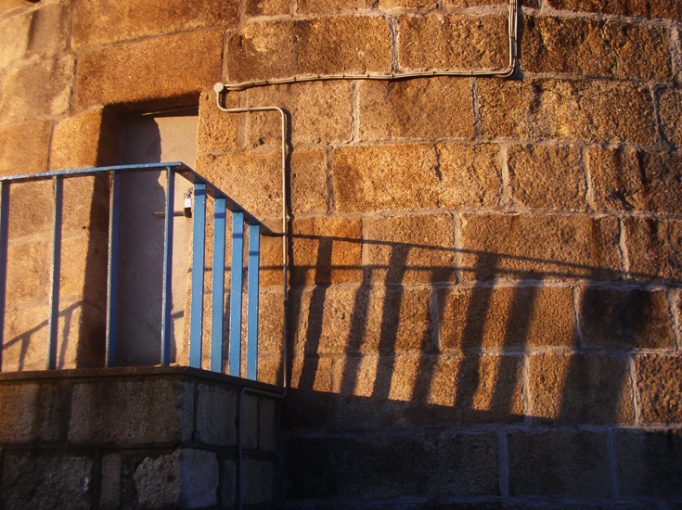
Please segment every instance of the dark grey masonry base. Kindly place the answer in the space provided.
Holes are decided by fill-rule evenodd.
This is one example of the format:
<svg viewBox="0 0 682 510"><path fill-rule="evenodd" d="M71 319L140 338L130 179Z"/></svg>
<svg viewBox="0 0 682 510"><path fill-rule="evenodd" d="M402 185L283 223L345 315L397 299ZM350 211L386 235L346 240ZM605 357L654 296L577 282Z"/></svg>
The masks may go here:
<svg viewBox="0 0 682 510"><path fill-rule="evenodd" d="M184 367L143 367L137 368L91 369L0 374L0 509L14 509L207 508L233 508L237 494L237 425L239 394L244 387L278 394L280 388ZM277 482L279 401L274 397L245 393L243 397L241 417L243 460L241 467L242 499L246 508L269 508L274 506Z"/></svg>

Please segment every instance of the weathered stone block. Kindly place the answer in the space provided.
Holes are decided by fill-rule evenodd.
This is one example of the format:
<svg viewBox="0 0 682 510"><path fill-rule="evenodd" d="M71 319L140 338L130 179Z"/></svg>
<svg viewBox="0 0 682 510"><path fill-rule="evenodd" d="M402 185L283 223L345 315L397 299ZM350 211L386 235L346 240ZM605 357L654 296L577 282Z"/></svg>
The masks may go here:
<svg viewBox="0 0 682 510"><path fill-rule="evenodd" d="M49 140L53 124L49 121L37 121L11 126L0 130L0 174L7 175L43 171L47 169L48 159Z"/></svg>
<svg viewBox="0 0 682 510"><path fill-rule="evenodd" d="M452 216L445 214L440 215L376 217L366 218L363 223L363 241L365 245L366 261L370 268L372 281L399 284L415 282L425 282L429 283L455 281L455 255L454 224Z"/></svg>
<svg viewBox="0 0 682 510"><path fill-rule="evenodd" d="M682 388L680 384L682 377L682 357L673 355L669 356L659 355L642 355L635 358L637 377L637 387L641 408L641 418L644 423L669 424L677 424L682 423Z"/></svg>
<svg viewBox="0 0 682 510"><path fill-rule="evenodd" d="M81 109L96 104L109 104L165 98L195 93L210 86L220 78L220 66L222 50L222 30L209 30L161 37L84 52L80 55L76 77L76 103Z"/></svg>
<svg viewBox="0 0 682 510"><path fill-rule="evenodd" d="M299 148L294 151L291 157L290 171L291 175L291 199L293 211L297 213L325 213L328 207L327 198L327 159L325 151L321 149L305 149Z"/></svg>
<svg viewBox="0 0 682 510"><path fill-rule="evenodd" d="M554 9L581 11L630 16L647 17L659 17L675 19L682 19L682 6L675 0L654 0L650 2L645 0L550 0L550 4Z"/></svg>
<svg viewBox="0 0 682 510"><path fill-rule="evenodd" d="M632 396L627 360L615 356L595 355L541 354L531 356L529 367L529 381L532 406L531 415L536 419L542 421L580 423L632 423L634 419Z"/></svg>
<svg viewBox="0 0 682 510"><path fill-rule="evenodd" d="M217 504L218 473L218 465L215 453L196 449L179 449L170 454L154 458L150 457L145 458L137 467L133 475L138 503L141 508L162 508L166 507L193 508L203 508Z"/></svg>
<svg viewBox="0 0 682 510"><path fill-rule="evenodd" d="M372 7L372 0L299 0L298 3L297 12L303 14L327 14L333 12L348 10L354 10L367 9Z"/></svg>
<svg viewBox="0 0 682 510"><path fill-rule="evenodd" d="M26 53L29 39L32 15L28 14L20 14L0 20L0 45L3 49L0 55L0 69L5 69L13 63L23 58ZM0 2L0 12L2 12L2 5Z"/></svg>
<svg viewBox="0 0 682 510"><path fill-rule="evenodd" d="M580 150L574 146L556 146L537 145L533 146L513 146L508 149L508 164L512 196L513 200L525 206L532 208L564 210L585 210L586 205L585 192L585 174L581 160Z"/></svg>
<svg viewBox="0 0 682 510"><path fill-rule="evenodd" d="M596 76L646 80L653 79L664 81L672 79L672 70L670 60L670 34L666 28L613 21L604 21L585 18L562 18L547 16L525 16L524 21L523 52L524 70L529 72L573 74L583 76Z"/></svg>
<svg viewBox="0 0 682 510"><path fill-rule="evenodd" d="M55 127L51 145L50 165L52 169L61 169L91 167L97 166L98 157L102 135L102 108L94 108L59 122Z"/></svg>
<svg viewBox="0 0 682 510"><path fill-rule="evenodd" d="M110 381L73 384L68 440L77 444L91 444L96 441L124 445L171 443L187 440L191 437L193 425L193 389L191 385L174 380L157 379L140 381Z"/></svg>
<svg viewBox="0 0 682 510"><path fill-rule="evenodd" d="M100 484L100 507L105 510L112 510L120 508L121 504L122 478L122 460L120 455L116 453L111 453L101 457Z"/></svg>
<svg viewBox="0 0 682 510"><path fill-rule="evenodd" d="M279 105L287 111L291 128L290 132L291 142L295 146L302 144L330 144L350 141L352 134L352 108L351 85L346 81L322 81L317 82L253 88L246 92L247 105ZM277 112L248 114L248 123L247 142L250 147L270 147L274 150L279 150L281 141L281 126L280 117Z"/></svg>
<svg viewBox="0 0 682 510"><path fill-rule="evenodd" d="M678 147L682 147L682 124L678 121L682 116L682 90L678 89L668 89L661 94L659 108L659 113L661 118L663 133L667 139Z"/></svg>
<svg viewBox="0 0 682 510"><path fill-rule="evenodd" d="M335 203L338 210L345 212L358 212L387 209L394 210L432 208L438 204L440 182L435 151L432 146L420 145L389 145L366 147L344 147L332 150L332 177L335 194Z"/></svg>
<svg viewBox="0 0 682 510"><path fill-rule="evenodd" d="M282 189L281 180L281 166L279 153L241 152L218 155L204 155L199 157L197 163L197 171L212 182L220 189L236 201L249 212L259 218L266 216L279 216L281 212Z"/></svg>
<svg viewBox="0 0 682 510"><path fill-rule="evenodd" d="M682 278L682 254L679 249L682 239L682 222L674 220L667 220L652 218L643 218L631 217L624 220L627 237L627 247L631 273L633 278L648 280L659 278L676 279Z"/></svg>
<svg viewBox="0 0 682 510"><path fill-rule="evenodd" d="M265 15L276 15L289 14L293 9L293 5L291 0L247 0L245 8L245 13L250 16Z"/></svg>
<svg viewBox="0 0 682 510"><path fill-rule="evenodd" d="M66 112L68 108L73 78L74 58L70 56L64 56L54 60L30 60L6 73L4 78L0 98L0 116L4 122L11 122L33 121L36 116L47 115L60 115Z"/></svg>
<svg viewBox="0 0 682 510"><path fill-rule="evenodd" d="M667 348L676 345L668 303L665 291L626 290L618 290L609 288L585 287L580 294L580 321L583 341L590 347L624 349L647 348Z"/></svg>
<svg viewBox="0 0 682 510"><path fill-rule="evenodd" d="M128 2L118 2L113 4L105 0L82 0L75 3L73 14L72 43L74 47L79 48L86 46L103 45L118 41L182 31L187 31L206 26L235 24L238 20L238 3L218 0L169 0L162 2L151 2L144 0L135 0Z"/></svg>
<svg viewBox="0 0 682 510"><path fill-rule="evenodd" d="M406 8L424 8L435 7L436 3L436 0L379 0L379 8L383 9Z"/></svg>
<svg viewBox="0 0 682 510"><path fill-rule="evenodd" d="M0 13L4 14L5 13L17 9L31 5L33 2L30 0L0 0Z"/></svg>
<svg viewBox="0 0 682 510"><path fill-rule="evenodd" d="M228 77L230 81L239 81L311 74L385 72L390 66L389 28L385 19L377 17L340 16L308 20L255 22L245 25L240 32L234 34L228 39L227 60Z"/></svg>
<svg viewBox="0 0 682 510"><path fill-rule="evenodd" d="M438 205L442 207L484 207L497 205L499 198L501 186L501 166L499 158L499 149L497 145L478 144L473 146L450 143L436 145L438 168L440 179L440 194Z"/></svg>
<svg viewBox="0 0 682 510"><path fill-rule="evenodd" d="M515 432L508 436L509 467L509 483L510 495L517 496L534 495L538 496L609 497L608 453L605 434L583 431L554 431L544 433Z"/></svg>
<svg viewBox="0 0 682 510"><path fill-rule="evenodd" d="M274 489L275 467L272 462L253 459L245 459L243 464L244 474L244 504L265 504L274 502Z"/></svg>
<svg viewBox="0 0 682 510"><path fill-rule="evenodd" d="M43 385L32 383L2 383L0 387L0 407L2 411L0 415L0 443L8 444L40 442L45 443L53 443L59 441L64 434L63 425L65 412L66 394L64 388L54 385Z"/></svg>
<svg viewBox="0 0 682 510"><path fill-rule="evenodd" d="M46 242L12 242L8 248L8 255L6 289L6 298L8 303L13 304L29 302L39 302L47 299L49 287L50 247Z"/></svg>
<svg viewBox="0 0 682 510"><path fill-rule="evenodd" d="M220 480L220 496L223 507L230 507L235 504L236 482L236 465L235 461L230 459L223 462Z"/></svg>
<svg viewBox="0 0 682 510"><path fill-rule="evenodd" d="M196 428L195 435L197 440L206 444L221 446L233 446L236 441L235 419L237 396L234 390L212 385L197 384L196 417Z"/></svg>
<svg viewBox="0 0 682 510"><path fill-rule="evenodd" d="M245 449L254 449L258 448L259 430L258 426L259 418L259 405L258 403L259 397L252 394L244 394L241 405L242 430L242 443Z"/></svg>
<svg viewBox="0 0 682 510"><path fill-rule="evenodd" d="M587 152L595 206L598 210L648 212L676 214L682 206L682 193L677 185L681 177L682 161L677 153L653 153L624 148L618 149L605 149L594 147Z"/></svg>
<svg viewBox="0 0 682 510"><path fill-rule="evenodd" d="M619 485L624 496L679 497L682 493L682 438L679 431L670 430L666 431L627 431L619 432L616 436L617 461Z"/></svg>
<svg viewBox="0 0 682 510"><path fill-rule="evenodd" d="M399 42L399 62L401 67L413 69L501 69L508 64L507 17L504 15L470 16L461 14L434 15L423 16L403 16L398 20Z"/></svg>
<svg viewBox="0 0 682 510"><path fill-rule="evenodd" d="M652 100L649 89L641 85L602 81L558 81L554 80L506 81L491 79L481 79L478 83L479 110L481 117L481 130L483 138L554 139L626 142L638 144L653 144L657 141Z"/></svg>
<svg viewBox="0 0 682 510"><path fill-rule="evenodd" d="M277 449L277 438L279 421L278 420L278 405L276 400L265 398L259 399L259 421L258 428L259 432L258 443L259 450L270 452L275 452Z"/></svg>
<svg viewBox="0 0 682 510"><path fill-rule="evenodd" d="M240 137L240 130L244 121L244 116L223 112L217 107L215 94L212 90L201 92L199 100L199 122L197 138L197 149L199 153L205 152L237 150L241 148ZM228 96L227 107L240 107L239 97L234 94Z"/></svg>
<svg viewBox="0 0 682 510"><path fill-rule="evenodd" d="M45 300L40 300L40 304L27 303L18 305L8 302L5 312L5 325L2 367L3 371L46 370L48 340L47 321L49 314L49 309Z"/></svg>
<svg viewBox="0 0 682 510"><path fill-rule="evenodd" d="M29 42L28 43L28 55L52 55L64 52L67 42L68 9L64 6L55 4L56 5L47 5L40 9L33 12Z"/></svg>
<svg viewBox="0 0 682 510"><path fill-rule="evenodd" d="M461 255L465 280L487 280L495 278L552 279L572 280L578 278L597 278L620 279L619 235L618 222L613 218L594 218L571 216L533 216L495 215L484 216L464 215L462 219L462 248L467 251Z"/></svg>
<svg viewBox="0 0 682 510"><path fill-rule="evenodd" d="M573 298L572 289L529 286L443 290L439 292L437 309L440 325L439 335L441 348L445 350L512 349L552 346L564 346L568 347L573 346L576 326L573 311Z"/></svg>
<svg viewBox="0 0 682 510"><path fill-rule="evenodd" d="M91 494L94 476L92 459L86 456L18 451L16 452L3 452L2 481L2 501L7 508L29 508L39 510L59 508L70 508L76 510L91 508Z"/></svg>
<svg viewBox="0 0 682 510"><path fill-rule="evenodd" d="M358 281L362 280L362 224L360 220L352 219L318 217L298 220L293 224L293 281L300 284L315 284L322 285L341 282Z"/></svg>
<svg viewBox="0 0 682 510"><path fill-rule="evenodd" d="M459 138L471 138L474 134L474 125L471 80L455 80L448 78L427 78L394 82L374 81L364 81L359 84L360 104L360 135L363 140L383 140L399 138L415 138L420 139L450 137Z"/></svg>

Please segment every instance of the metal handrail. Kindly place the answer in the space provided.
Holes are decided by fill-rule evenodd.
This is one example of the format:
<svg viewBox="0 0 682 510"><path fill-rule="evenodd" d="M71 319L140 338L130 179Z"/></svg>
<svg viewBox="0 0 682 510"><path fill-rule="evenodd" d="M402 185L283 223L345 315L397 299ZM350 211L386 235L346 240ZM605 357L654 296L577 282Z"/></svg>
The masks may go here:
<svg viewBox="0 0 682 510"><path fill-rule="evenodd" d="M227 218L227 211L232 212L232 246L230 304L229 359L229 375L241 376L243 250L244 246L244 224L248 225L248 270L246 353L246 378L255 380L257 375L260 248L260 235L279 236L233 199L181 161L160 163L84 168L0 177L0 367L2 366L9 215L9 189L12 184L50 180L54 182L54 203L52 237L52 263L50 281L50 315L48 321L47 369L56 369L56 358L63 205L63 179L102 175L109 175L111 180L109 200L109 233L107 263L106 347L105 366L116 366L117 336L118 240L120 201L120 177L122 173L158 171L166 171L162 298L161 333L161 365L170 365L171 319L171 288L175 175L179 174L194 185L192 268L190 300L189 366L201 368L202 354L205 255L206 196L214 198L214 216L211 337L210 342L210 370L222 373L223 361L222 352L224 312L224 271L217 269L224 267Z"/></svg>

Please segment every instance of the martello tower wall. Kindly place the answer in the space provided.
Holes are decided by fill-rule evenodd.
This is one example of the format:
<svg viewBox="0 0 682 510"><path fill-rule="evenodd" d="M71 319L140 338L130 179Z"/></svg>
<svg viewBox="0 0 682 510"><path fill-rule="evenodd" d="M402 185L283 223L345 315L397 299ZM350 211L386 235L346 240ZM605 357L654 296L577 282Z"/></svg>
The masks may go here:
<svg viewBox="0 0 682 510"><path fill-rule="evenodd" d="M682 503L681 213L682 3L676 0L526 0L519 6L518 67L513 77L431 77L396 81L340 80L263 86L227 94L230 106L280 105L289 112L288 190L292 206L292 269L287 311L283 310L280 239L265 241L262 297L260 379L274 384L282 377L283 315L288 321L289 379L285 498L290 508L587 508L679 508ZM281 204L278 117L274 114L225 114L216 107L212 84L327 74L390 73L439 70L486 71L507 66L509 6L498 0L89 0L0 0L0 172L9 174L115 163L117 123L125 114L198 104L197 170L260 217L277 226ZM63 264L60 368L102 365L107 183L92 180L66 186ZM3 371L43 368L47 306L51 187L47 184L11 195L10 239Z"/></svg>

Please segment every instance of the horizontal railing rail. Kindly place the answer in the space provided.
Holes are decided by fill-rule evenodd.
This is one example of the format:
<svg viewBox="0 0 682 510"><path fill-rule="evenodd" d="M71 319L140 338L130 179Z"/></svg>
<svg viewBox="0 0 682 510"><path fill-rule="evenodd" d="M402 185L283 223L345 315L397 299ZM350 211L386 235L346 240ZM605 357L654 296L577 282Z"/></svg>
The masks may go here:
<svg viewBox="0 0 682 510"><path fill-rule="evenodd" d="M60 288L61 245L63 210L63 187L65 179L105 175L110 177L107 271L106 334L105 363L107 367L115 366L117 357L117 303L119 253L120 177L124 173L154 171L166 173L163 246L163 274L161 300L160 359L162 365L167 367L171 363L173 232L175 177L179 174L193 185L191 286L190 291L189 366L201 368L204 313L204 282L206 242L206 198L211 197L214 201L213 258L211 291L212 308L210 344L210 371L223 372L223 324L225 319L224 300L225 271L217 269L225 267L226 237L228 213L232 214L232 251L229 313L228 374L241 378L242 326L243 299L242 295L245 225L248 229L246 328L246 379L257 379L260 246L261 235L278 235L221 190L184 163L171 162L75 169L0 177L0 346L4 345L4 330L9 224L9 189L14 184L49 180L53 181L53 207L48 329L48 343L46 351L46 369L56 369ZM0 367L2 367L2 348L0 347Z"/></svg>

